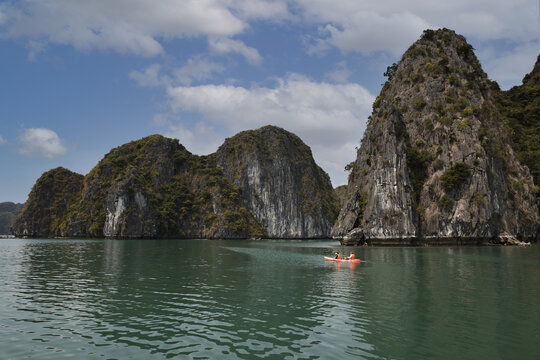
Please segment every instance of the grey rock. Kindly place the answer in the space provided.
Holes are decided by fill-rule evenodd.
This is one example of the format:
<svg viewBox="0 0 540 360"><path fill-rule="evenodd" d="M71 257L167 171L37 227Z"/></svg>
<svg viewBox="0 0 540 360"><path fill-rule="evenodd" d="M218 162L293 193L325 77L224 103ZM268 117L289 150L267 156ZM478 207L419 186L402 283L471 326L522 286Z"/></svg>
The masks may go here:
<svg viewBox="0 0 540 360"><path fill-rule="evenodd" d="M352 230L347 234L341 238L340 239L341 244L344 245L363 245L367 244L366 239L366 238L362 229L360 228L355 228Z"/></svg>
<svg viewBox="0 0 540 360"><path fill-rule="evenodd" d="M310 149L297 136L282 129L272 126L267 126L257 130L242 132L227 140L217 151L217 163L228 180L240 189L243 202L271 238L321 238L328 237L339 206L337 198L333 191L328 175L315 164Z"/></svg>
<svg viewBox="0 0 540 360"><path fill-rule="evenodd" d="M517 161L502 117L495 104L489 81L465 39L448 29L427 33L409 49L398 64L392 77L385 85L375 103L349 179L347 199L332 230L332 235L343 239L352 231L361 228L368 242L411 243L423 239L492 239L504 232L521 239L533 239L538 232L539 218L534 195L534 185L528 169ZM450 188L440 178L457 164L464 164L469 170L466 177ZM362 208L361 193L367 193L367 203Z"/></svg>

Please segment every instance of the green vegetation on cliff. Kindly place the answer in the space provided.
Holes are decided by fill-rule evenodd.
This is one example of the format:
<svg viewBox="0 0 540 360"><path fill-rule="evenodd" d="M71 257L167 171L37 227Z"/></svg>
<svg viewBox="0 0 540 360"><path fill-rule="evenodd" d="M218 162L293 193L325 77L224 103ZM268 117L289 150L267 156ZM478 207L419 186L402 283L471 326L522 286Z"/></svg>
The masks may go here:
<svg viewBox="0 0 540 360"><path fill-rule="evenodd" d="M83 176L61 167L58 167L43 174L32 188L27 201L13 225L15 232L22 235L35 236L60 236L62 232L62 224L70 206L75 203L78 198L83 182Z"/></svg>
<svg viewBox="0 0 540 360"><path fill-rule="evenodd" d="M80 232L95 237L110 236L133 237L213 237L220 234L241 237L247 234L264 235L263 231L240 203L237 195L238 191L229 184L215 164L215 160L210 156L199 157L190 153L175 140L153 135L112 149L104 158L85 178L84 189L78 203L71 207L64 229L66 233ZM107 220L121 205L122 220L116 225L116 220L110 220L112 229L107 224ZM213 210L216 203L219 210Z"/></svg>
<svg viewBox="0 0 540 360"><path fill-rule="evenodd" d="M513 87L507 91L496 91L499 108L506 117L507 124L511 130L510 131L518 159L529 168L534 179L536 190L537 203L540 211L540 56L539 56L532 72L524 77L522 85Z"/></svg>
<svg viewBox="0 0 540 360"><path fill-rule="evenodd" d="M464 37L449 29L429 30L405 52L400 61L388 67L384 75L388 77L375 101L354 166L347 166L350 170L347 198L332 231L332 235L346 237L360 229L366 238L383 241L387 239L440 238L495 238L503 231L529 240L537 236L540 222L533 193L536 188L532 178L521 164L527 164L537 180L539 169L539 127L538 66L525 80L523 86L501 93L497 85L488 79L470 45ZM367 191L367 203L365 207L357 200ZM518 150L512 151L512 137Z"/></svg>
<svg viewBox="0 0 540 360"><path fill-rule="evenodd" d="M5 235L10 234L10 228L15 219L18 214L23 208L24 204L20 204L11 202L2 202L0 205L0 235Z"/></svg>
<svg viewBox="0 0 540 360"><path fill-rule="evenodd" d="M346 202L347 198L348 186L346 185L342 185L337 187L334 189L334 192L338 199L340 203L340 208L344 206Z"/></svg>
<svg viewBox="0 0 540 360"><path fill-rule="evenodd" d="M219 166L231 183L241 189L243 202L251 211L259 222L264 224L269 229L269 236L274 237L292 236L319 237L329 233L331 225L339 212L339 201L333 190L328 175L315 163L310 148L297 136L283 129L273 126L266 126L256 130L243 131L226 140L216 153Z"/></svg>
<svg viewBox="0 0 540 360"><path fill-rule="evenodd" d="M451 167L444 171L440 178L442 187L447 191L456 190L460 185L466 181L469 176L470 171L470 167L464 162L460 162Z"/></svg>
<svg viewBox="0 0 540 360"><path fill-rule="evenodd" d="M295 135L273 126L257 130L265 136L252 136L248 131L227 141L236 150L223 157L223 152L217 153L206 156L193 155L176 140L154 135L122 145L112 150L84 177L60 168L46 173L36 182L25 208L19 216L14 228L16 234L31 236L64 236L144 238L242 238L267 236L266 219L255 218L250 198L253 194L229 177L230 173L243 164L234 157L254 157L264 165L272 163L271 172L249 186L255 187L278 183L282 186L274 190L270 197L282 198L286 192L292 189L301 210L290 221L295 224L305 213L313 216L311 223L318 223L321 212L333 222L339 207L328 177L314 162L309 148ZM327 236L331 223L325 232L316 233L312 236ZM296 176L283 176L291 170Z"/></svg>
<svg viewBox="0 0 540 360"><path fill-rule="evenodd" d="M293 170L293 176L299 176L298 188L294 189L300 200L300 204L303 211L314 215L321 204L325 215L334 220L339 210L338 200L334 193L326 187L330 182L328 175L315 164L310 148L297 136L283 129L273 126L266 126L256 130L250 130L241 132L233 137L227 139L220 153L225 153L229 158L227 163L234 164L236 168L226 170L233 172L237 178L242 173L241 169L246 167L250 157L246 156L239 160L239 154L258 154L258 159L268 171L273 172L274 163L286 164L289 169Z"/></svg>
<svg viewBox="0 0 540 360"><path fill-rule="evenodd" d="M409 177L411 182L413 193L413 198L416 204L418 204L422 187L428 175L428 167L431 162L432 158L431 154L427 150L417 146L409 146L406 151L407 159L407 165L409 172Z"/></svg>

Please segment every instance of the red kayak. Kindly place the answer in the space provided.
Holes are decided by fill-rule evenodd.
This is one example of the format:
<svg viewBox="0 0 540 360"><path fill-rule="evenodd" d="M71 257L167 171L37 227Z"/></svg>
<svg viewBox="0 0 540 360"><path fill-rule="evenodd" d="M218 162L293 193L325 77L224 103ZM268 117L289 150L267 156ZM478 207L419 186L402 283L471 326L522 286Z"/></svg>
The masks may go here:
<svg viewBox="0 0 540 360"><path fill-rule="evenodd" d="M359 259L346 260L344 259L337 259L325 256L324 259L327 261L343 262L354 263L359 263L362 261Z"/></svg>

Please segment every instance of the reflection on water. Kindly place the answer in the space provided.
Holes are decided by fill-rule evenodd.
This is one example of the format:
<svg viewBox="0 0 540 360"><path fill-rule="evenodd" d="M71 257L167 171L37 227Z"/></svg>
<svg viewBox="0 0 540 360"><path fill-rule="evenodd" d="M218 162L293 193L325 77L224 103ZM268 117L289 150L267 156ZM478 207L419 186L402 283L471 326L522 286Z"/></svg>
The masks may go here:
<svg viewBox="0 0 540 360"><path fill-rule="evenodd" d="M480 359L534 358L540 351L540 340L537 325L540 320L540 287L539 246L527 249L494 247L438 248L355 248L356 255L364 260L361 264L324 262L323 256L335 252L335 243L328 241L247 241L97 240L16 240L0 241L0 341L5 358L57 359L61 357L135 359L167 358L232 359L272 358L277 359Z"/></svg>

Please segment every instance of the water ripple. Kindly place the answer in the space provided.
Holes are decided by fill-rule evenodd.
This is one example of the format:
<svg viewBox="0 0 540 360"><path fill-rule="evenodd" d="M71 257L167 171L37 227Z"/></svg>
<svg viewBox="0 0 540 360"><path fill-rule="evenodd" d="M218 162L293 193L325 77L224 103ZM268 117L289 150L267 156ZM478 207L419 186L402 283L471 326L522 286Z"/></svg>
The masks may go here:
<svg viewBox="0 0 540 360"><path fill-rule="evenodd" d="M12 240L0 243L0 340L5 358L55 359L62 357L125 359L179 358L208 359L347 359L488 358L492 359L517 358L527 359L540 352L538 334L534 330L539 318L540 273L533 260L540 253L536 247L529 252L483 249L404 249L361 248L358 255L370 261L353 266L322 262L322 256L333 252L333 243L311 242L130 241L40 241Z"/></svg>

